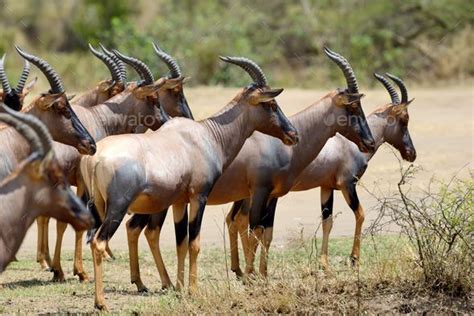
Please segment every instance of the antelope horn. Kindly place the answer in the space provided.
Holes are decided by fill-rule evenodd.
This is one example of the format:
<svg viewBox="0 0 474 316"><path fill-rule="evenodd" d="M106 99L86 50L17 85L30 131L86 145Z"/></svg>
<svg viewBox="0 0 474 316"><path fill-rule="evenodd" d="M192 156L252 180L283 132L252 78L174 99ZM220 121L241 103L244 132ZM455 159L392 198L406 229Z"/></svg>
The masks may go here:
<svg viewBox="0 0 474 316"><path fill-rule="evenodd" d="M57 73L47 62L40 58L36 56L24 52L20 47L16 46L15 47L18 53L25 59L32 63L41 70L46 77L51 87L51 92L55 94L58 93L64 93L65 91L61 79Z"/></svg>
<svg viewBox="0 0 474 316"><path fill-rule="evenodd" d="M378 74L374 72L373 74L376 79L383 84L383 85L390 95L392 104L395 105L400 104L400 100L398 95L395 89L387 79L381 75Z"/></svg>
<svg viewBox="0 0 474 316"><path fill-rule="evenodd" d="M16 130L26 139L30 146L32 154L37 153L40 157L44 157L45 152L39 137L32 127L25 122L16 118L9 114L5 113L0 113L0 121L1 121L11 126ZM7 107L3 104L1 104L0 107L6 109ZM31 117L31 115L27 115Z"/></svg>
<svg viewBox="0 0 474 316"><path fill-rule="evenodd" d="M220 59L226 62L237 65L244 69L251 77L258 86L267 86L267 80L265 75L260 67L256 63L249 59L242 57L219 56Z"/></svg>
<svg viewBox="0 0 474 316"><path fill-rule="evenodd" d="M154 42L152 42L153 47L155 52L160 59L166 64L170 71L171 77L169 78L176 78L181 77L181 72L180 68L175 59L165 52Z"/></svg>
<svg viewBox="0 0 474 316"><path fill-rule="evenodd" d="M20 78L16 87L15 90L18 94L21 94L23 91L24 86L29 75L30 71L30 63L25 59L24 67L23 68Z"/></svg>
<svg viewBox="0 0 474 316"><path fill-rule="evenodd" d="M133 57L126 56L114 49L115 50L112 50L114 54L124 62L128 64L134 68L140 76L142 80L144 80L146 84L152 84L154 81L154 79L150 69L149 68L145 63Z"/></svg>
<svg viewBox="0 0 474 316"><path fill-rule="evenodd" d="M116 55L107 49L100 43L99 44L99 45L101 49L107 56L113 60L118 67L120 71L121 77L121 82L125 85L127 80L126 75L126 67L123 61L119 59Z"/></svg>
<svg viewBox="0 0 474 316"><path fill-rule="evenodd" d="M4 69L4 60L6 56L6 54L4 54L0 60L0 79L1 81L4 94L11 94L12 90L10 86L9 82Z"/></svg>
<svg viewBox="0 0 474 316"><path fill-rule="evenodd" d="M121 76L120 70L113 60L110 58L104 53L102 53L94 49L94 48L89 42L89 48L94 55L98 58L106 65L110 72L112 77L113 82L121 82L122 77Z"/></svg>
<svg viewBox="0 0 474 316"><path fill-rule="evenodd" d="M35 117L31 115L26 114L22 112L12 110L3 104L0 105L3 111L10 115L14 118L23 123L28 125L36 134L40 142L43 153L42 157L47 154L52 150L53 150L52 139L46 127L40 120Z"/></svg>
<svg viewBox="0 0 474 316"><path fill-rule="evenodd" d="M357 81L354 72L352 68L348 62L344 57L339 54L332 51L327 47L324 47L324 51L327 56L341 69L346 79L347 85L349 92L355 94L359 92Z"/></svg>
<svg viewBox="0 0 474 316"><path fill-rule="evenodd" d="M396 83L400 90L401 94L401 102L404 103L408 102L408 94L407 89L403 81L399 78L389 73L386 73L387 76Z"/></svg>

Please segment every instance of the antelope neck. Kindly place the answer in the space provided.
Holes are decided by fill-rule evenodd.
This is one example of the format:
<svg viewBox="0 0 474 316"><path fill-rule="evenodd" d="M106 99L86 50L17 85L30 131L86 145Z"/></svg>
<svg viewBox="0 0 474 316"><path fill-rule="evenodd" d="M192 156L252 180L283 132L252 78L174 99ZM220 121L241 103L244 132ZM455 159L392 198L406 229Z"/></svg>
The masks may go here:
<svg viewBox="0 0 474 316"><path fill-rule="evenodd" d="M129 121L134 113L133 108L134 104L134 100L127 100L127 96L123 96L117 99L114 97L113 99L101 104L96 105L89 108L78 106L74 107L74 109L83 124L92 135L95 140L98 141L108 136L126 133L130 131Z"/></svg>
<svg viewBox="0 0 474 316"><path fill-rule="evenodd" d="M337 107L332 105L332 98L326 97L315 103L304 110L290 117L290 122L296 127L300 139L298 144L292 147L292 157L291 170L297 174L303 170L307 165L313 161L324 146L327 140L336 134L337 130Z"/></svg>
<svg viewBox="0 0 474 316"><path fill-rule="evenodd" d="M215 115L207 119L200 122L208 131L211 136L211 141L215 143L215 147L221 160L224 169L231 163L238 153L243 145L246 139L254 132L256 128L249 118L249 114L244 105L236 101L233 101L225 107L225 108Z"/></svg>
<svg viewBox="0 0 474 316"><path fill-rule="evenodd" d="M367 122L370 129L375 142L375 150L371 153L363 153L369 161L376 152L381 145L385 142L384 135L384 131L388 123L385 114L381 113L371 113L367 118Z"/></svg>

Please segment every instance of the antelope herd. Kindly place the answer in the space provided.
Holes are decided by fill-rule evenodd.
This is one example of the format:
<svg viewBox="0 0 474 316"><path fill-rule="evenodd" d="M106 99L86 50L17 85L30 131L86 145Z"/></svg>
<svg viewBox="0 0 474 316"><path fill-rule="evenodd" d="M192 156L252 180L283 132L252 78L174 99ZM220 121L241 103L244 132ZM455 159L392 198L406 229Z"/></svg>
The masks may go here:
<svg viewBox="0 0 474 316"><path fill-rule="evenodd" d="M263 71L255 62L243 57L219 57L223 62L238 66L250 76L251 82L214 116L195 122L183 91L185 80L177 61L154 43L152 47L158 59L168 67L170 73L156 80L145 62L100 45L100 50L89 45L90 50L110 71L111 78L100 82L92 89L76 97L67 94L59 75L47 62L16 47L25 64L17 86L12 88L5 72L5 54L0 61L0 79L3 89L0 93L0 136L2 143L0 154L0 273L13 261L29 227L36 219L38 227L37 260L42 267L53 271L53 281L65 281L61 264L61 249L63 236L68 224L72 224L76 234L74 273L82 281L89 280L82 263L83 235L87 230L93 258L96 308L107 310L103 282L103 261L108 256L113 256L107 245L127 213L133 214L126 224L132 282L139 291L148 291L139 275L138 240L143 229L164 288L174 288L160 253L159 238L168 209L172 205L177 249L177 290L182 290L185 283L185 260L189 251L189 293L198 290L198 255L200 251L200 231L206 205L233 203L226 219L230 242L232 271L245 280L255 274L254 263L259 244L261 248L259 274L266 278L269 249L273 235L273 226L278 198L290 192L321 187L323 238L320 262L323 269L328 270L328 239L332 227L333 191L340 190L355 216L356 223L351 258L353 266L358 264L364 212L357 195L356 184L365 171L369 160L382 143L387 142L397 149L405 160L414 161L417 155L408 130L408 93L403 81L390 74L385 74L400 88L401 98L385 76L373 74L389 93L390 101L366 117L362 108L362 98L353 69L345 58L325 47L323 52L340 69L348 87L333 90L297 114L287 118L275 98L284 90L271 87ZM36 79L26 85L31 63L39 68L49 82L50 90L34 98L30 105L23 107L25 96L33 89ZM48 226L50 216L57 219L57 237L53 260L49 257ZM126 64L141 78L136 82L127 81ZM239 267L238 236L245 256L245 270ZM70 186L76 186L75 195Z"/></svg>

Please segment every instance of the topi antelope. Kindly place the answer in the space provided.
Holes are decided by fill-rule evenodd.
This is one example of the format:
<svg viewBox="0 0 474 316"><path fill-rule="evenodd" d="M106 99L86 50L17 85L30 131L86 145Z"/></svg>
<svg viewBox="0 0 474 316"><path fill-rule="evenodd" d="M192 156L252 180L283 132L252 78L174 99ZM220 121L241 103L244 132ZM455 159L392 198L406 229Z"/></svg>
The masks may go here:
<svg viewBox="0 0 474 316"><path fill-rule="evenodd" d="M50 133L55 140L74 146L82 153L87 154L91 154L95 153L95 142L80 121L76 114L71 107L64 91L61 80L55 71L43 60L35 56L26 53L17 47L18 52L27 60L35 65L43 72L50 83L52 89L47 93L42 95L34 100L23 112L33 115L41 120L49 129ZM21 136L12 128L4 127L0 127L0 137L3 147L0 153L0 180L6 177L24 158L28 156L30 149L28 145ZM0 64L0 74L4 73L3 68L3 64Z"/></svg>
<svg viewBox="0 0 474 316"><path fill-rule="evenodd" d="M0 182L0 274L13 259L21 244L28 228L38 215L45 215L57 218L72 224L75 229L86 229L92 224L93 220L91 213L86 209L72 191L58 164L53 151L51 138L44 125L33 116L13 111L0 104L2 112L8 113L0 113L0 121L12 126L16 130L25 138L31 147L31 154L19 164L12 173Z"/></svg>
<svg viewBox="0 0 474 316"><path fill-rule="evenodd" d="M4 67L5 57L5 53L0 60L0 79L2 86L2 90L0 93L0 101L9 107L19 112L22 109L24 100L33 87L37 81L37 77L31 81L25 86L25 84L30 72L30 66L29 62L25 58L25 63L17 85L15 88L11 88L10 84L6 75Z"/></svg>
<svg viewBox="0 0 474 316"><path fill-rule="evenodd" d="M91 245L93 255L95 279L95 306L100 309L106 309L103 285L102 263L107 243L116 231L127 211L134 213L147 214L159 213L173 205L174 220L180 231L189 231L189 253L190 257L189 280L189 291L194 292L197 288L197 259L200 248L200 228L208 195L217 179L230 164L238 153L247 138L256 130L276 136L288 145L295 145L298 139L296 130L281 111L275 99L283 90L270 88L260 67L248 59L237 57L220 57L223 61L238 65L248 72L254 81L234 98L230 103L214 116L201 121L195 121L183 118L175 118L153 133L111 136L104 139L98 143L98 150L96 158L84 157L81 162L81 173L88 191L99 212L105 215L105 219L92 238ZM177 241L178 263L178 290L184 286L184 263L188 248L188 236ZM188 224L187 203L190 203L190 215Z"/></svg>
<svg viewBox="0 0 474 316"><path fill-rule="evenodd" d="M342 71L347 83L347 89L338 89L328 94L320 100L299 113L290 117L290 123L296 127L300 140L296 146L291 147L283 146L278 140L260 133L254 133L247 141L233 162L217 181L207 200L209 205L222 204L237 201L232 208L235 209L242 204L242 199L249 199L251 203L250 222L251 236L250 241L247 233L249 223L243 221L236 224L240 227L245 227L245 233L242 237L246 256L247 267L245 272L252 273L255 253L259 241L263 241L267 252L270 241L272 227L268 224L273 220L264 216L264 208L276 198L288 193L297 177L312 160L316 157L327 141L338 132L354 143L355 147L365 152L371 152L374 148L374 141L365 119L360 100L362 96L359 92L358 86L354 72L345 58L325 47L325 53ZM232 245L233 259L237 258L236 262L232 260L232 270L241 276L243 275L238 265L238 254L236 245ZM159 234L163 223L165 214L162 219L157 219L152 233ZM186 238L186 231L176 225L176 239ZM138 266L131 265L131 276L139 275ZM159 251L158 245L154 245L153 253ZM235 231L235 225L231 225L229 229ZM231 218L226 218L229 225ZM160 277L165 273L160 270ZM166 271L163 265L160 269ZM251 255L247 252L250 247Z"/></svg>
<svg viewBox="0 0 474 316"><path fill-rule="evenodd" d="M165 53L154 43L154 47L160 60L165 61L165 63L172 72L171 76L159 79L159 82L164 82L162 86L158 89L158 97L160 106L170 111L175 116L184 116L192 119L192 115L183 92L183 84L181 71L177 63L172 57ZM70 181L73 185L80 186L79 162L81 157L73 148L58 144L56 147L60 163L64 166L65 171L69 176ZM52 270L54 274L53 280L58 281L64 281L64 275L60 262L60 253L63 236L67 225L58 221L57 228L57 237L54 257L52 264ZM74 264L74 274L79 276L80 281L88 279L87 275L84 271L82 261L82 237L84 232L76 231L76 242ZM150 71L146 65L135 59L127 59L127 63L131 63L138 69L145 68L139 72L143 74ZM108 123L107 117L101 117L100 121ZM95 130L96 126L87 126L91 130ZM163 113L163 119L167 118ZM145 76L140 79L146 80ZM47 227L43 229L47 232ZM96 109L97 105L92 107ZM101 138L96 139L98 142ZM106 48L102 47L103 51ZM102 111L97 112L102 114Z"/></svg>
<svg viewBox="0 0 474 316"><path fill-rule="evenodd" d="M97 125L101 122L105 122L102 127L106 131L108 130L107 119L100 117L104 114L89 108L100 103L102 103L121 92L125 89L126 83L126 73L119 64L105 53L102 53L96 50L89 44L90 51L106 65L110 72L111 76L111 80L106 80L102 81L94 88L73 99L72 106L74 110L78 105L89 109L85 112L91 112L93 116L90 122ZM48 232L49 218L41 216L37 218L37 231L38 235L37 244L37 261L43 269L48 269L51 267L55 275L52 280L63 280L59 259L56 262L56 268L52 266L51 259L49 253L49 239ZM56 142L54 144L58 159L71 184L77 186L75 170L81 156L79 152L72 147ZM77 255L78 252L82 253L77 245L77 243L82 241L81 237L78 241L78 236L82 236L82 232L76 231L76 251L74 270L75 275L77 274L82 281L83 279L82 269L77 267L82 267L82 261ZM81 113L78 115L81 119L85 118L80 108ZM91 126L86 125L87 129L91 132ZM68 224L60 224L65 229ZM57 236L62 238L62 233L60 237L58 231ZM99 133L95 133L96 138ZM120 59L116 58L121 64ZM60 256L59 252L56 253Z"/></svg>
<svg viewBox="0 0 474 316"><path fill-rule="evenodd" d="M387 142L396 148L405 160L412 162L416 159L416 152L408 130L408 117L407 106L413 101L408 101L407 91L403 81L393 75L387 74L400 88L402 97L401 101L392 85L382 76L374 74L377 79L381 82L388 91L391 98L391 103L380 107L367 117L367 121L375 141L375 151L368 153L362 153L356 146L340 135L336 135L329 140L318 155L304 170L295 181L291 191L301 191L321 187L321 203L323 223L323 234L322 249L320 261L323 268L328 270L328 240L333 222L332 216L333 210L333 190L341 190L347 203L354 213L356 220L356 225L351 260L353 265L357 265L360 257L360 243L362 226L364 219L364 212L359 202L356 187L357 182L365 172L368 162L383 143ZM246 219L240 218L248 216L248 201L242 201L239 205L235 205L228 216L230 237L232 246L232 261L233 267L238 267L238 260L237 226L240 234L246 233L247 228L235 224ZM274 198L269 204L267 210L267 216L273 218L278 200ZM262 251L261 258L260 272L266 272L266 261L264 257L266 254ZM239 267L233 271L240 271ZM274 223L270 223L271 228Z"/></svg>

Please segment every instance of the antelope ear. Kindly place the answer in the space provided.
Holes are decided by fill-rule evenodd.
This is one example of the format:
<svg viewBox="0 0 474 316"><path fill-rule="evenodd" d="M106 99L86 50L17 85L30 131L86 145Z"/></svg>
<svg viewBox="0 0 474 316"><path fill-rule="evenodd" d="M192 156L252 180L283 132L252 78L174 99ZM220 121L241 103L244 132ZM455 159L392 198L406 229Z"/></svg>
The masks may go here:
<svg viewBox="0 0 474 316"><path fill-rule="evenodd" d="M52 94L46 93L48 94L43 94L35 103L40 109L45 110L49 109L52 106L57 102L60 101L63 95L62 93L60 94Z"/></svg>
<svg viewBox="0 0 474 316"><path fill-rule="evenodd" d="M140 99L144 99L148 97L156 97L157 91L162 85L150 84L150 85L139 87L136 88L133 92L136 97Z"/></svg>
<svg viewBox="0 0 474 316"><path fill-rule="evenodd" d="M70 101L75 98L76 94L72 94L72 95L67 96L67 100Z"/></svg>
<svg viewBox="0 0 474 316"><path fill-rule="evenodd" d="M416 98L413 98L407 102L406 105L407 106L411 104L415 99Z"/></svg>
<svg viewBox="0 0 474 316"><path fill-rule="evenodd" d="M338 93L335 97L334 101L337 106L344 106L342 107L350 106L354 105L354 103L358 102L366 95L358 93L356 94Z"/></svg>
<svg viewBox="0 0 474 316"><path fill-rule="evenodd" d="M107 92L115 85L115 81L106 80L99 82L98 88L100 92Z"/></svg>
<svg viewBox="0 0 474 316"><path fill-rule="evenodd" d="M173 89L182 83L184 83L185 77L180 77L178 78L173 78L165 79L165 81L163 85L164 88L169 89Z"/></svg>
<svg viewBox="0 0 474 316"><path fill-rule="evenodd" d="M272 100L284 91L283 87L278 89L269 89L258 93L257 100L260 104L261 103L267 102Z"/></svg>
<svg viewBox="0 0 474 316"><path fill-rule="evenodd" d="M26 96L33 88L36 84L38 80L38 77L35 77L29 82L27 84L23 89L23 95Z"/></svg>
<svg viewBox="0 0 474 316"><path fill-rule="evenodd" d="M184 84L191 80L191 77L184 77L182 83Z"/></svg>

